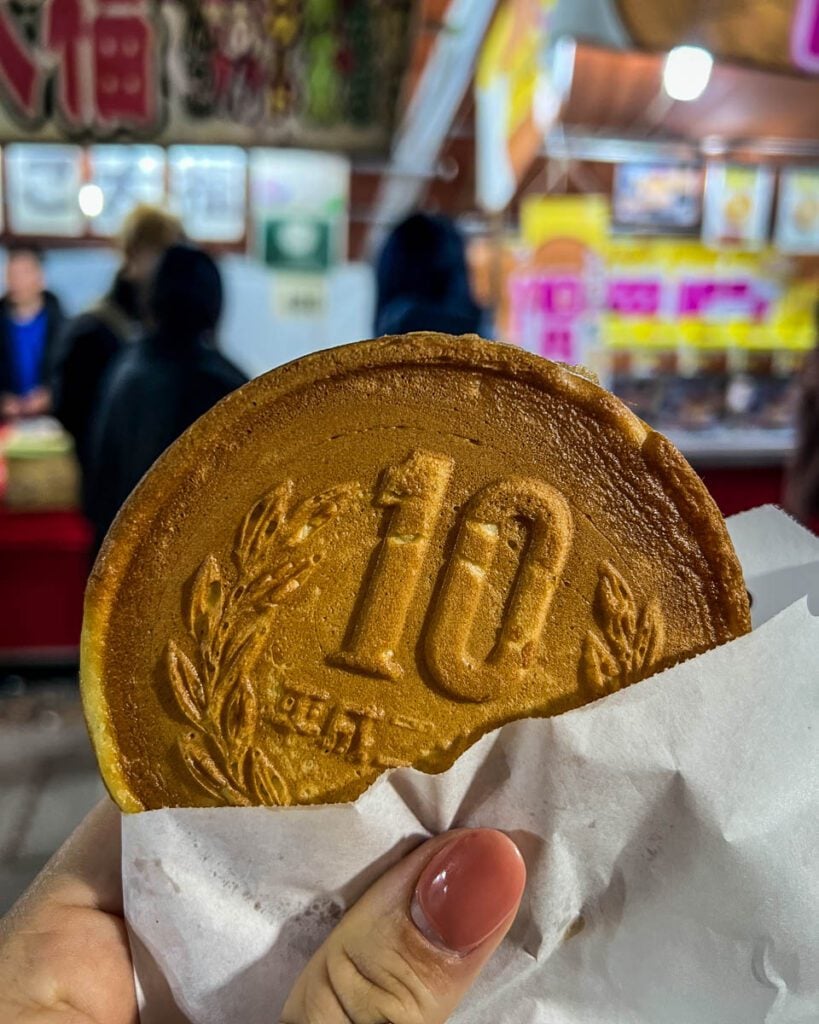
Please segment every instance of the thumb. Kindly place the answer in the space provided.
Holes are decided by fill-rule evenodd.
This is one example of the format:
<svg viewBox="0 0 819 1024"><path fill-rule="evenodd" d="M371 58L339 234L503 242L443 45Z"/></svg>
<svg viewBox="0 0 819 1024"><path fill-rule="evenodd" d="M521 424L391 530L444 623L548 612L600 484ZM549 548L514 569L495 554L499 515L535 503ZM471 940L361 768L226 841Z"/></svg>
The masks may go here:
<svg viewBox="0 0 819 1024"><path fill-rule="evenodd" d="M516 845L501 832L484 829L451 832L425 843L388 872L352 907L300 975L282 1013L281 1024L440 1024L448 1019L510 928L519 907L525 884L525 866Z"/></svg>

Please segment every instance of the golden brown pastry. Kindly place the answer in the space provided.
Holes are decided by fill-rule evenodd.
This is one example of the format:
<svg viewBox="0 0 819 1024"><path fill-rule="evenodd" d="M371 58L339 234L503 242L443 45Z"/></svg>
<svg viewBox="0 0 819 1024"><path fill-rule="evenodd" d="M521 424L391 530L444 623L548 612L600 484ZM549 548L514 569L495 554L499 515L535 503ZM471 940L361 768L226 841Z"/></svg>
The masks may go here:
<svg viewBox="0 0 819 1024"><path fill-rule="evenodd" d="M480 340L424 333L369 342L312 355L250 383L198 421L143 479L111 528L88 587L82 649L82 689L87 717L107 787L124 811L173 806L315 803L353 799L386 768L410 763L429 772L442 770L485 732L520 716L554 714L582 705L749 630L747 592L723 519L697 476L676 450L587 377L514 348Z"/></svg>

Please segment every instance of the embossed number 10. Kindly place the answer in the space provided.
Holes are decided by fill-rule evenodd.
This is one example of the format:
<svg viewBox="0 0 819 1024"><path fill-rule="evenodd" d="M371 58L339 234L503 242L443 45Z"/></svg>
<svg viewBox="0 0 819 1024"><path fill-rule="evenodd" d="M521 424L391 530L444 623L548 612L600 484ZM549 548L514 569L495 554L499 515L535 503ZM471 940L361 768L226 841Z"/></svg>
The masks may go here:
<svg viewBox="0 0 819 1024"><path fill-rule="evenodd" d="M480 702L495 699L521 683L534 666L536 650L568 552L573 528L568 504L557 490L533 478L512 478L485 486L467 503L439 594L431 611L423 652L430 671L441 689L457 700ZM421 451L412 453L404 462L385 471L377 503L390 510L388 530L377 551L374 569L358 599L357 610L344 648L329 659L349 669L393 681L404 673L396 655L435 527L439 520L455 462L449 457ZM526 524L529 540L490 656L479 662L469 655L470 640L484 588L501 539L501 526L515 518Z"/></svg>

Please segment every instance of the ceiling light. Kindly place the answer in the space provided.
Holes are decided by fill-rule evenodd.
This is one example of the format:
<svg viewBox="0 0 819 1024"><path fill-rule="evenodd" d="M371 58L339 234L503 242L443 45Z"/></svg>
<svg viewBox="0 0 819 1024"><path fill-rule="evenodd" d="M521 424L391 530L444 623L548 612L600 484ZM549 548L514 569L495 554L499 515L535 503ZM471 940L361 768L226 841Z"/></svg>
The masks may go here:
<svg viewBox="0 0 819 1024"><path fill-rule="evenodd" d="M145 155L139 158L138 163L138 167L141 172L146 175L149 175L158 169L159 165L159 161L154 157Z"/></svg>
<svg viewBox="0 0 819 1024"><path fill-rule="evenodd" d="M704 48L689 46L679 46L669 52L665 62L663 77L664 88L669 97L674 100L686 102L699 99L705 91L710 81L714 63L712 55Z"/></svg>
<svg viewBox="0 0 819 1024"><path fill-rule="evenodd" d="M104 194L100 186L93 184L85 184L79 189L78 200L81 212L88 218L95 218L101 215L105 205Z"/></svg>

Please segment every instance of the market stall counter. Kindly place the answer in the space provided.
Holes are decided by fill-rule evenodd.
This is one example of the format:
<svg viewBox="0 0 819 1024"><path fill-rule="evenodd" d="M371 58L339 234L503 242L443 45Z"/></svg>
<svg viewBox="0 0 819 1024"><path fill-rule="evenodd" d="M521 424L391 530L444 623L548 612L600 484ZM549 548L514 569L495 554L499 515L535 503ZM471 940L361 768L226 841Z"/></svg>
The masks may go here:
<svg viewBox="0 0 819 1024"><path fill-rule="evenodd" d="M714 497L723 515L729 516L766 504L781 504L783 500L786 467L794 446L793 430L745 429L718 428L700 433L692 431L672 430L663 431L682 452L697 471Z"/></svg>
<svg viewBox="0 0 819 1024"><path fill-rule="evenodd" d="M0 442L0 664L11 667L75 661L77 655L82 617L82 605L92 543L92 529L78 509L78 473L70 443L51 420L18 428L4 428Z"/></svg>

